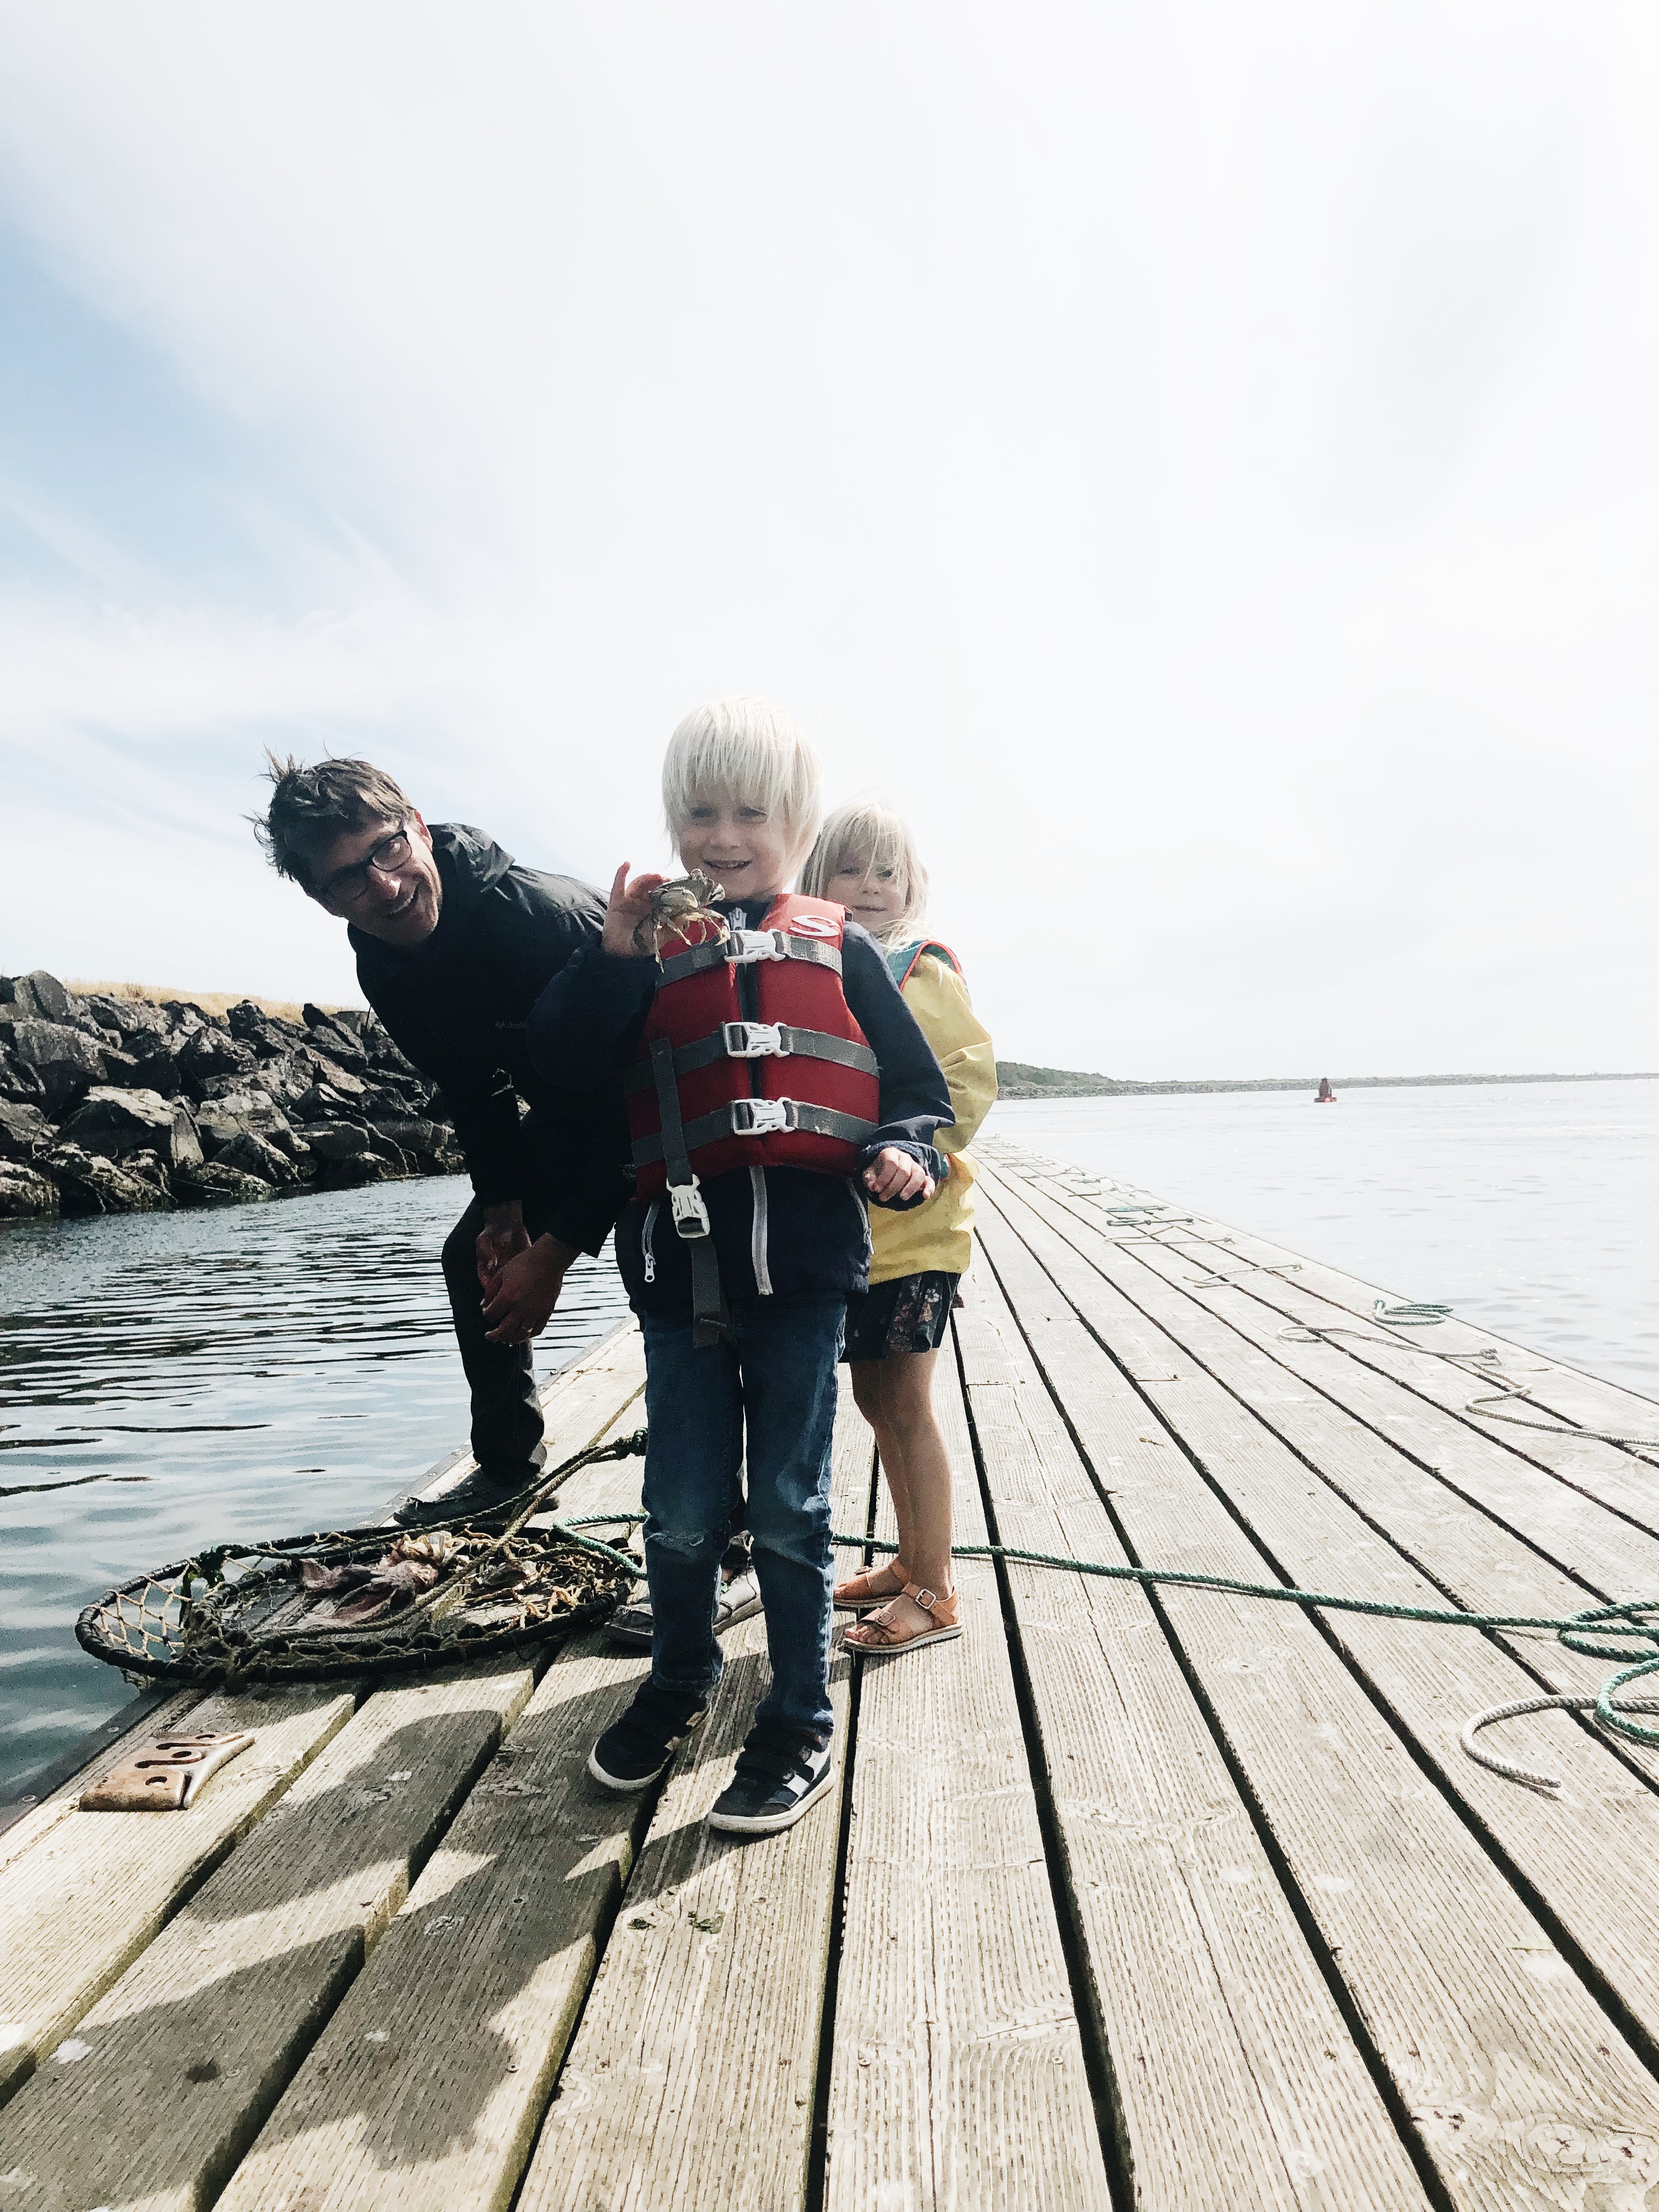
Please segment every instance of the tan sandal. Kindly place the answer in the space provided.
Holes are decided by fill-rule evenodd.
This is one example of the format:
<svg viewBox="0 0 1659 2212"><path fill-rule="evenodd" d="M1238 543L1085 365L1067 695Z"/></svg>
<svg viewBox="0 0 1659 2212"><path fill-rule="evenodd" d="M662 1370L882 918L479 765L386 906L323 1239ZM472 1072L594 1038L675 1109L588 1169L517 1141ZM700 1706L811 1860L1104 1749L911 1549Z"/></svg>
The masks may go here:
<svg viewBox="0 0 1659 2212"><path fill-rule="evenodd" d="M908 1583L902 1594L930 1617L932 1626L922 1629L907 1630L878 1617L857 1623L844 1632L843 1641L847 1647L866 1653L893 1653L960 1637L963 1632L958 1615L958 1596L954 1591L944 1595Z"/></svg>
<svg viewBox="0 0 1659 2212"><path fill-rule="evenodd" d="M840 1610L856 1611L885 1605L901 1593L908 1582L908 1571L896 1557L835 1585L831 1596L834 1607ZM894 1571L899 1576L900 1588L877 1590L871 1587L872 1577Z"/></svg>

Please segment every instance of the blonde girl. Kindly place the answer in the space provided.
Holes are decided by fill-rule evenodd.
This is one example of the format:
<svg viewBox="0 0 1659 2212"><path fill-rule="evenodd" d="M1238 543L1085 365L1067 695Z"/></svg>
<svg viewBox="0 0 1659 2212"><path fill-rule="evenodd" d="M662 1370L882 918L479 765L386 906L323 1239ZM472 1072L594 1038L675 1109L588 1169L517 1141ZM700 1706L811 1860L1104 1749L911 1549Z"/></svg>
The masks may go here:
<svg viewBox="0 0 1659 2212"><path fill-rule="evenodd" d="M873 1212L869 1291L849 1302L845 1352L857 1403L874 1430L896 1512L900 1550L891 1562L854 1576L835 1587L835 1606L869 1615L846 1632L847 1644L869 1652L898 1652L962 1633L951 1569L951 1478L948 1451L931 1402L933 1370L959 1280L971 1262L974 1166L967 1148L997 1094L992 1039L975 1018L957 957L925 931L928 882L908 823L878 800L844 805L828 819L801 874L802 891L845 905L883 948L890 972L946 1076L956 1121L936 1133L935 1147L949 1157L950 1176L928 1203L911 1212Z"/></svg>

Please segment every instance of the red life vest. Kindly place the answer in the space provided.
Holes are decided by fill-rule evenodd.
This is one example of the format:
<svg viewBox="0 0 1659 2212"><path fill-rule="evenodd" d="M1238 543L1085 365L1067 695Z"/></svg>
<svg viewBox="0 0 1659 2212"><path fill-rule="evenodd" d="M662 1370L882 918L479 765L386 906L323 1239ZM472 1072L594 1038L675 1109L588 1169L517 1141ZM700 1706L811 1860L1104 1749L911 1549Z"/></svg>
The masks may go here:
<svg viewBox="0 0 1659 2212"><path fill-rule="evenodd" d="M639 1195L651 1198L687 1178L673 1170L677 1148L699 1180L747 1167L787 1166L850 1176L879 1119L879 1065L847 1001L841 975L845 908L825 901L786 893L774 901L759 931L734 931L723 941L706 922L664 940L658 989L643 1030L637 1062L624 1079ZM665 1141L665 1088L671 1078L681 1142Z"/></svg>

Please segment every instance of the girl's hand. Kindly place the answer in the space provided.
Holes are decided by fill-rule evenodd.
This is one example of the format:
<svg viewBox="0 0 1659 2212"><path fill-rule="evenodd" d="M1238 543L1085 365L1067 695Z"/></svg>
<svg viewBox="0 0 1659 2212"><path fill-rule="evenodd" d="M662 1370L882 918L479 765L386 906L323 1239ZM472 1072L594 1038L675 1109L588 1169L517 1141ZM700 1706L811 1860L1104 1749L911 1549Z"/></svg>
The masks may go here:
<svg viewBox="0 0 1659 2212"><path fill-rule="evenodd" d="M884 1147L864 1172L863 1180L871 1194L879 1201L891 1203L919 1196L924 1200L932 1197L936 1184L915 1158L894 1146Z"/></svg>
<svg viewBox="0 0 1659 2212"><path fill-rule="evenodd" d="M611 890L601 942L605 952L624 957L644 957L635 940L636 929L649 916L651 895L668 879L660 873L647 872L629 880L628 862L618 868Z"/></svg>

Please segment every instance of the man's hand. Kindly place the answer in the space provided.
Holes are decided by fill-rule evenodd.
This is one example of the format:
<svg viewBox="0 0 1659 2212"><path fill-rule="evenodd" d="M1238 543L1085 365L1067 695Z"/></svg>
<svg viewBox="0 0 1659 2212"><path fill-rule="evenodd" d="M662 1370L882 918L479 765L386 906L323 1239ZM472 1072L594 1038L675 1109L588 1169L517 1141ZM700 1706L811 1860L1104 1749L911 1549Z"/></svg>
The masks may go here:
<svg viewBox="0 0 1659 2212"><path fill-rule="evenodd" d="M476 1241L477 1271L481 1286L488 1292L499 1270L512 1259L530 1249L530 1240L523 1224L521 1202L515 1199L504 1204L484 1209L484 1225Z"/></svg>
<svg viewBox="0 0 1659 2212"><path fill-rule="evenodd" d="M864 1172L863 1180L871 1194L879 1201L890 1203L920 1196L924 1201L933 1194L935 1182L914 1158L894 1146L884 1147Z"/></svg>
<svg viewBox="0 0 1659 2212"><path fill-rule="evenodd" d="M577 1255L575 1249L549 1235L544 1235L499 1266L487 1287L482 1307L485 1319L493 1325L486 1332L488 1340L516 1346L540 1334L556 1306L566 1273Z"/></svg>
<svg viewBox="0 0 1659 2212"><path fill-rule="evenodd" d="M651 895L668 879L660 873L647 872L629 880L628 863L624 862L617 872L609 896L602 939L604 951L622 957L642 957L635 938L639 926L649 917Z"/></svg>

